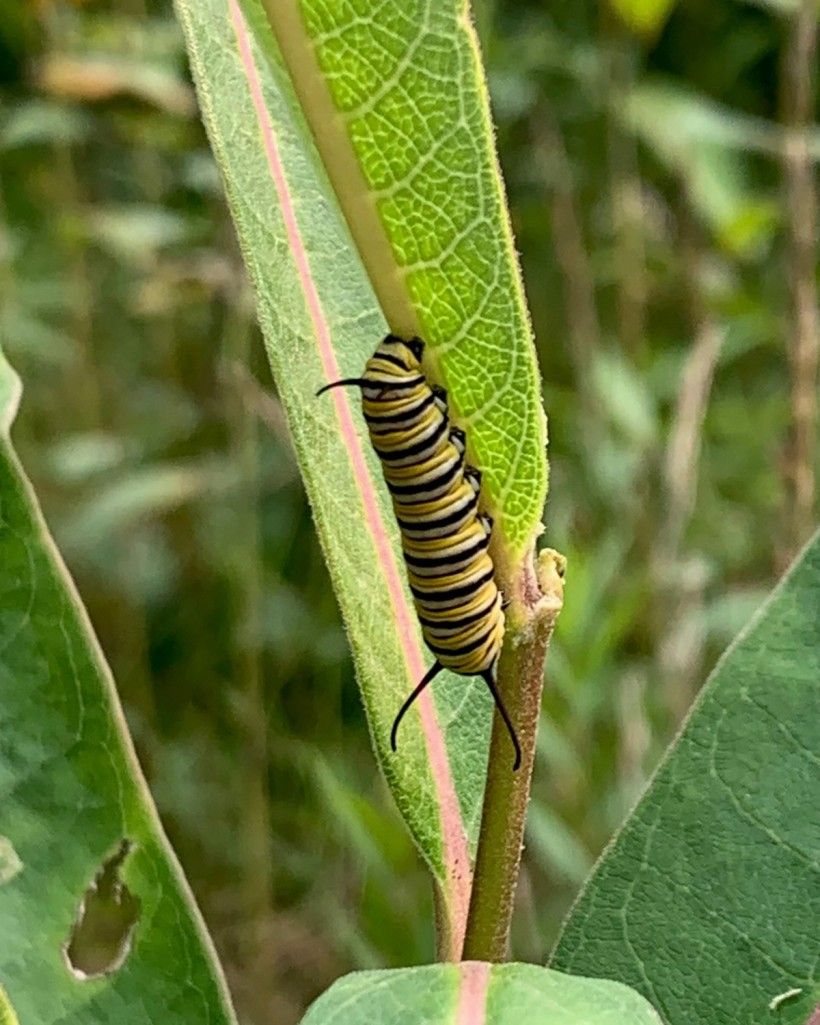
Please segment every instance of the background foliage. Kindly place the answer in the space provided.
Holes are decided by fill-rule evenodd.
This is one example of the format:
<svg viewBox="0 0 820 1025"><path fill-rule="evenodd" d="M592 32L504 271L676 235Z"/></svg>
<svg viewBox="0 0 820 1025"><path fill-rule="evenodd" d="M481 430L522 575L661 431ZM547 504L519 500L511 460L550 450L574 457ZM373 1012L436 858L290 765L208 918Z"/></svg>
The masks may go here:
<svg viewBox="0 0 820 1025"><path fill-rule="evenodd" d="M238 1007L247 1022L295 1021L308 1001L346 969L425 962L433 955L427 877L374 770L342 629L261 350L245 278L187 76L179 31L165 0L42 1L4 8L0 26L0 323L5 351L26 385L15 441L108 654L152 790L225 963ZM788 352L795 345L788 273L793 261L779 127L788 116L789 4L722 0L619 0L613 3L482 0L474 7L488 68L504 168L534 321L550 423L551 490L547 540L571 559L566 604L550 654L540 748L514 944L517 959L541 961L590 862L622 819L715 658L771 585L804 528L790 498L796 468ZM267 774L255 770L259 723L267 723Z"/></svg>

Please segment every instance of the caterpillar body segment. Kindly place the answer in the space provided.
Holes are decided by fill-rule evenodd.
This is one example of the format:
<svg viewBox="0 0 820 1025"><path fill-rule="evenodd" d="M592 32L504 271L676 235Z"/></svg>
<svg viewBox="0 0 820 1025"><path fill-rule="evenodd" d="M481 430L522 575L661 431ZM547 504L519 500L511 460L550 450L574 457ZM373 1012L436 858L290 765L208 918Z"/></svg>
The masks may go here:
<svg viewBox="0 0 820 1025"><path fill-rule="evenodd" d="M363 412L372 444L379 458L397 519L410 588L425 641L435 656L435 661L400 709L391 732L391 745L395 751L398 725L415 699L444 667L464 676L478 675L485 679L510 734L515 751L514 769L519 767L521 756L518 738L495 685L495 672L504 634L503 600L495 582L493 564L488 551L492 519L478 511L481 474L478 470L465 464L466 437L463 431L450 423L445 390L427 381L421 363L424 344L418 339L405 340L389 334L369 359L361 378L348 378L322 387L317 394L337 386L351 385L361 388Z"/></svg>

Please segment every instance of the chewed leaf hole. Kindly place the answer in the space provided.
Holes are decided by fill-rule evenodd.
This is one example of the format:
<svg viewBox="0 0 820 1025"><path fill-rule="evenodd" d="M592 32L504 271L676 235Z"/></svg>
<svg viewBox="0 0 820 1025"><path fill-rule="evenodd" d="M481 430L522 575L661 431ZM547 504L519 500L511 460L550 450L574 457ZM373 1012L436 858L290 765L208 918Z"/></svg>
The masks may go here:
<svg viewBox="0 0 820 1025"><path fill-rule="evenodd" d="M10 1002L7 993L1 984L0 987L0 1025L19 1025L18 1018Z"/></svg>
<svg viewBox="0 0 820 1025"><path fill-rule="evenodd" d="M130 893L120 878L120 871L126 858L135 846L129 839L123 839L116 851L105 861L81 900L70 938L63 948L66 961L73 975L80 980L93 979L116 971L124 962L129 952L134 929L138 920L140 905L139 899Z"/></svg>
<svg viewBox="0 0 820 1025"><path fill-rule="evenodd" d="M4 836L0 836L0 886L9 882L21 872L23 868L23 864L18 855L10 840ZM0 1025L2 1025L2 1020L0 1017Z"/></svg>

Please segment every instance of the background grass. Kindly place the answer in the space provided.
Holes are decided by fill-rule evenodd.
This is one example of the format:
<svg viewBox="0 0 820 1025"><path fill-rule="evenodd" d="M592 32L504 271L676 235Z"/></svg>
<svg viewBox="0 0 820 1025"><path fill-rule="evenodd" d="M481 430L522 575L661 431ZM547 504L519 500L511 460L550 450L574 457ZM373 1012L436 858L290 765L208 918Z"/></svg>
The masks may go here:
<svg viewBox="0 0 820 1025"><path fill-rule="evenodd" d="M374 768L342 629L256 329L249 292L188 79L179 31L166 0L42 1L4 7L0 27L0 325L3 347L26 384L15 440L115 671L139 753L168 830L220 949L243 1021L293 1023L313 996L349 968L419 963L432 959L431 901L424 872ZM774 580L817 512L796 498L795 480L813 476L816 456L796 439L789 366L805 336L794 310L795 275L814 277L791 224L799 175L814 169L783 160L783 122L799 123L815 99L786 5L725 0L596 4L583 0L483 0L474 6L490 78L500 150L535 328L550 426L551 487L547 540L570 557L567 599L549 659L538 765L514 938L515 957L541 962L584 873L630 806L711 665ZM246 742L264 715L271 759L262 786L250 785ZM249 844L271 866L267 877L245 873ZM245 704L255 676L264 709ZM799 94L785 68L806 86L801 116ZM804 199L796 220L813 217Z"/></svg>

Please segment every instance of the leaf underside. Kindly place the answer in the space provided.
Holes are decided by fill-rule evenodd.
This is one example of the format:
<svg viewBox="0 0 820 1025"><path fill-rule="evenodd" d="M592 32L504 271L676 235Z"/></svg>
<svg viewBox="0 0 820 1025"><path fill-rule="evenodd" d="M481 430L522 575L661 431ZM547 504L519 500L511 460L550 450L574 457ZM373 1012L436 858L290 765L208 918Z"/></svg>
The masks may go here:
<svg viewBox="0 0 820 1025"><path fill-rule="evenodd" d="M343 205L313 141L317 125L307 123L270 24L260 0L177 0L205 122L224 180L243 253L256 290L258 311L270 362L285 409L326 559L345 619L377 756L409 828L442 888L445 914L464 919L469 891L471 857L477 837L493 703L482 682L444 674L401 726L398 755L389 750L390 726L401 703L433 659L422 642L403 571L395 521L377 461L370 448L356 395L338 390L316 399L316 388L334 378L359 375L388 326L342 211ZM394 73L382 75L377 106L388 103L381 128L385 154L404 139L425 150L450 129L468 137L449 154L438 144L427 169L431 173L447 158L449 184L438 183L444 219L432 235L428 218L407 220L401 245L410 245L412 232L423 231L414 244L430 247L428 266L418 268L419 308L429 342L434 347L455 407L476 417L467 424L470 442L489 475L510 542L520 547L536 533L545 492L544 424L533 352L503 218L504 210L495 171L472 38L457 3L429 4L434 32L407 38L408 11L391 4L367 4L362 29L368 45L386 45L400 24L403 53ZM343 47L335 67L361 94L369 79L365 67ZM397 70L433 62L443 86L431 94L428 81L417 87ZM395 104L412 104L413 96L427 115L413 126ZM478 196L482 211L446 212L453 197L469 205ZM423 300L424 288L446 295L439 314ZM492 316L476 306L489 290L495 296ZM362 155L364 175L374 172L373 159ZM475 325L461 332L474 313Z"/></svg>
<svg viewBox="0 0 820 1025"><path fill-rule="evenodd" d="M479 962L465 962L458 965L444 964L385 971L356 972L341 979L316 1001L302 1021L302 1025L365 1025L376 1022L380 1025L510 1025L641 1025L659 1025L658 1017L642 997L625 986L605 980L572 977L534 965L522 964L491 965Z"/></svg>

